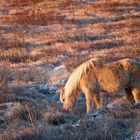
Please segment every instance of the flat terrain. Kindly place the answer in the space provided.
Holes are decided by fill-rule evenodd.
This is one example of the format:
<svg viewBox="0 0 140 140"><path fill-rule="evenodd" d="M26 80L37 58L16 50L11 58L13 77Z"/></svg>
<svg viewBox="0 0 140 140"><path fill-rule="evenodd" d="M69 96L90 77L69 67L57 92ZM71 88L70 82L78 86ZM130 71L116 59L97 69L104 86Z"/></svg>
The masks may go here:
<svg viewBox="0 0 140 140"><path fill-rule="evenodd" d="M70 73L81 63L91 58L98 58L104 62L109 62L127 57L134 58L140 61L140 0L0 0L0 95L0 139L3 140L43 140L58 139L94 139L117 140L119 138L123 140L126 138L130 139L136 137L137 133L140 133L140 120L139 118L140 112L139 108L132 108L125 98L125 96L111 97L110 104L116 104L118 108L108 110L104 109L97 113L97 118L85 118L85 112L84 97L82 96L78 97L79 102L74 113L67 113L62 110L62 107L59 101L59 91L66 81Z"/></svg>

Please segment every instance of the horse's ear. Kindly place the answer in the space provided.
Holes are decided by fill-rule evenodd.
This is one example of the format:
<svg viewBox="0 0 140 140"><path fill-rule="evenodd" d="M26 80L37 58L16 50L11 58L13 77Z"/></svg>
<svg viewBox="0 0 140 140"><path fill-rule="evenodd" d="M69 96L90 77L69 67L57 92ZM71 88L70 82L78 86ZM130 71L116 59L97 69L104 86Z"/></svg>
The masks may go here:
<svg viewBox="0 0 140 140"><path fill-rule="evenodd" d="M65 96L64 98L65 95L64 96L65 93L65 89L63 87L60 92L60 101L63 103L65 99Z"/></svg>
<svg viewBox="0 0 140 140"><path fill-rule="evenodd" d="M125 70L128 70L131 66L131 62L127 60L122 60L122 64Z"/></svg>
<svg viewBox="0 0 140 140"><path fill-rule="evenodd" d="M101 61L97 58L91 59L92 62L94 67L101 66L102 65Z"/></svg>

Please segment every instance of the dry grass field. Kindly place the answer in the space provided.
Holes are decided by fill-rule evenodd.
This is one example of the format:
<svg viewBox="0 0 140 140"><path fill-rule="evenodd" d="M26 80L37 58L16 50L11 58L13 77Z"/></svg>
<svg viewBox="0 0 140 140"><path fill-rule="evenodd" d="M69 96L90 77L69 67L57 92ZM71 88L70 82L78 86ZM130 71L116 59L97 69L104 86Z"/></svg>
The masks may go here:
<svg viewBox="0 0 140 140"><path fill-rule="evenodd" d="M63 140L67 139L74 140L88 140L92 139L97 140L129 140L136 139L137 135L140 134L140 108L132 108L125 98L125 96L114 97L110 97L110 104L116 105L109 109L102 109L97 112L90 118L85 118L85 111L84 96L78 96L78 104L75 109L74 113L68 113L63 111L59 99L59 89L63 86L69 75L77 66L86 60L97 57L104 62L109 62L127 57L134 58L140 61L140 0L0 0L0 95L0 140Z"/></svg>

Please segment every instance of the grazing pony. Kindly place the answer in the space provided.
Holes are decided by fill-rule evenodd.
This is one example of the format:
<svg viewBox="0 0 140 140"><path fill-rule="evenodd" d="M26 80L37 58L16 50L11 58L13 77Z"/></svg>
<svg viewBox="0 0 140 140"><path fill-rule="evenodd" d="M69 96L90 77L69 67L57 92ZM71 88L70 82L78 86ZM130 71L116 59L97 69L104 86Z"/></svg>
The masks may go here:
<svg viewBox="0 0 140 140"><path fill-rule="evenodd" d="M92 110L92 103L94 99L97 109L101 107L100 98L100 92L105 92L111 94L115 92L119 92L123 90L125 90L126 95L128 100L132 103L136 103L140 102L140 63L133 59L127 58L125 59L124 59L112 62L106 64L102 63L99 59L91 59L85 62L75 69L70 76L64 88L61 90L60 95L60 100L63 104L64 109L69 111L73 110L74 106L76 102L76 98L79 92L81 91L83 92L85 96L86 102L87 113L90 113Z"/></svg>

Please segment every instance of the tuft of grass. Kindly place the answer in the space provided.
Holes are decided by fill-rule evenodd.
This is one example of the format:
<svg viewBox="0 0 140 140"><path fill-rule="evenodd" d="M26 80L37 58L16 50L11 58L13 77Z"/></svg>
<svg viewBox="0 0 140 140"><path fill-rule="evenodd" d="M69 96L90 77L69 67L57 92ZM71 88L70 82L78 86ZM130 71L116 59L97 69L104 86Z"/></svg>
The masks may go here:
<svg viewBox="0 0 140 140"><path fill-rule="evenodd" d="M58 125L66 123L65 122L65 117L63 113L57 112L52 113L54 112L47 112L43 114L43 117L44 121L45 121L49 124L54 125Z"/></svg>

